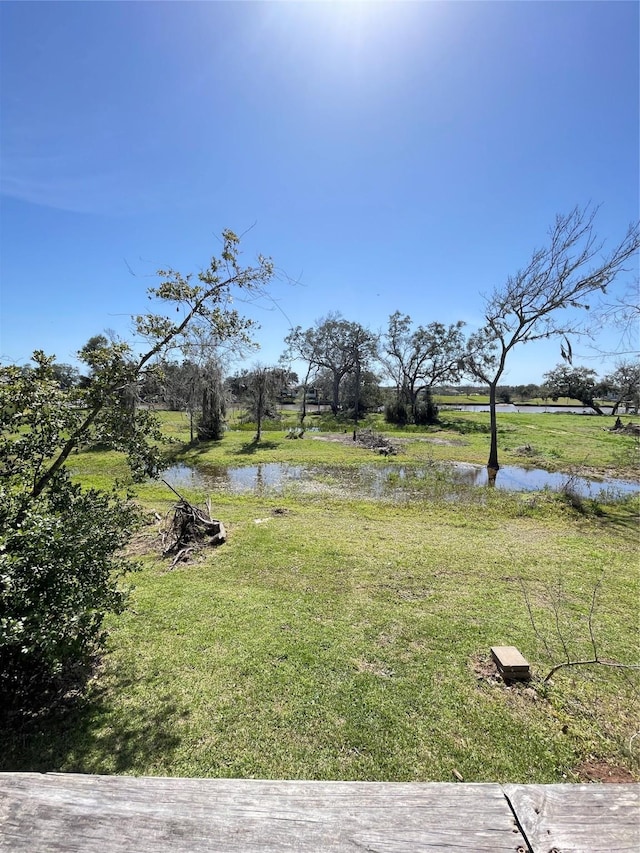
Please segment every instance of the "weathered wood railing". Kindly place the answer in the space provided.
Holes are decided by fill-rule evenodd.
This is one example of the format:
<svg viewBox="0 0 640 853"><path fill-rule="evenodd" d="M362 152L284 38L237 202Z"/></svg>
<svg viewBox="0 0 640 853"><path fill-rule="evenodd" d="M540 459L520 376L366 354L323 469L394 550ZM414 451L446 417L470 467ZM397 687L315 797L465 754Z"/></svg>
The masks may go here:
<svg viewBox="0 0 640 853"><path fill-rule="evenodd" d="M532 785L278 781L74 775L67 774L0 773L0 851L43 853L98 851L102 853L200 853L204 851L285 851L377 851L381 853L432 851L458 851L526 853L636 853L640 848L640 803L637 785Z"/></svg>

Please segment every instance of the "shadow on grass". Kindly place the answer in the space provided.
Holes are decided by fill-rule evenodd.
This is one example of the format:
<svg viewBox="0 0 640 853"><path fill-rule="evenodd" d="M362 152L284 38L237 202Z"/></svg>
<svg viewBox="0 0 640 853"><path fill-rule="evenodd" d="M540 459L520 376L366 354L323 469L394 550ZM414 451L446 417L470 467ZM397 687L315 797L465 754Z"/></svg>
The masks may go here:
<svg viewBox="0 0 640 853"><path fill-rule="evenodd" d="M0 732L0 772L69 772L111 774L123 774L162 762L168 763L181 741L176 733L176 721L189 713L179 709L170 697L160 694L153 708L124 705L115 710L113 696L125 695L136 678L133 671L117 679L109 678L96 682L88 691L86 697L60 704L55 708L32 717L23 716L3 722Z"/></svg>
<svg viewBox="0 0 640 853"><path fill-rule="evenodd" d="M175 463L183 461L188 458L190 460L209 454L213 447L219 446L221 442L209 441L204 442L194 441L194 443L185 443L175 447L165 452L163 459L164 463L168 466ZM260 450L270 450L277 449L280 445L278 441L264 440L257 443L253 438L249 441L245 442L237 449L231 452L235 455L251 455Z"/></svg>
<svg viewBox="0 0 640 853"><path fill-rule="evenodd" d="M450 418L439 418L439 424L442 429L450 430L465 434L475 433L490 434L490 424L470 421L464 419ZM499 427L498 432L501 431Z"/></svg>
<svg viewBox="0 0 640 853"><path fill-rule="evenodd" d="M620 532L637 540L638 528L638 499L630 499L623 502L604 506L598 514L599 523L615 528Z"/></svg>
<svg viewBox="0 0 640 853"><path fill-rule="evenodd" d="M278 442L268 441L263 441L257 442L252 440L252 441L245 443L233 453L236 455L251 455L260 450L269 450L276 449L280 446Z"/></svg>
<svg viewBox="0 0 640 853"><path fill-rule="evenodd" d="M170 450L165 451L163 455L163 460L165 464L170 465L176 462L182 461L185 457L202 456L208 453L215 447L220 445L222 440L218 441L199 441L197 440L192 443L183 443L177 444Z"/></svg>

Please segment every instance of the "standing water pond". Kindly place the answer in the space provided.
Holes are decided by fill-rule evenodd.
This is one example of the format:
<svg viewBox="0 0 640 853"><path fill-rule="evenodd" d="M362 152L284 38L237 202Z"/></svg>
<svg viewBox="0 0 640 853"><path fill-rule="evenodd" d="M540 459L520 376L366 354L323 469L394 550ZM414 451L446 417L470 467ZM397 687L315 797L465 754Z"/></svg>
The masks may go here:
<svg viewBox="0 0 640 853"><path fill-rule="evenodd" d="M481 466L459 463L436 463L414 467L398 465L363 465L356 469L325 466L303 466L280 463L265 463L256 465L236 467L210 466L196 468L185 464L175 464L164 472L164 479L178 490L187 488L200 491L266 494L281 494L290 488L300 493L326 493L352 496L356 493L363 498L404 500L449 492L453 497L461 488L487 485L487 469ZM544 490L559 491L566 489L584 498L612 499L640 493L640 484L611 478L600 480L515 466L502 466L498 474L495 485L497 489L515 492L523 492Z"/></svg>

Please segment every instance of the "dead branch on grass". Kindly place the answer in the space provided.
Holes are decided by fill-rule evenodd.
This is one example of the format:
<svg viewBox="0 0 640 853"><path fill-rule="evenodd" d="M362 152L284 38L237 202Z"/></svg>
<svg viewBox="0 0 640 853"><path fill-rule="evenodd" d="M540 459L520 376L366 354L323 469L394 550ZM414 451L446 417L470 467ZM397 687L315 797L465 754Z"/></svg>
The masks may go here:
<svg viewBox="0 0 640 853"><path fill-rule="evenodd" d="M369 429L354 430L353 436L353 440L361 446L372 450L382 455L397 455L398 451L397 445L389 439L384 436Z"/></svg>
<svg viewBox="0 0 640 853"><path fill-rule="evenodd" d="M170 484L163 480L165 484L179 499L167 521L167 526L162 535L163 543L163 556L175 556L170 567L174 568L179 562L185 562L193 551L203 545L215 546L223 544L227 537L226 530L222 522L211 518L211 502L207 499L207 512L195 506L188 501Z"/></svg>

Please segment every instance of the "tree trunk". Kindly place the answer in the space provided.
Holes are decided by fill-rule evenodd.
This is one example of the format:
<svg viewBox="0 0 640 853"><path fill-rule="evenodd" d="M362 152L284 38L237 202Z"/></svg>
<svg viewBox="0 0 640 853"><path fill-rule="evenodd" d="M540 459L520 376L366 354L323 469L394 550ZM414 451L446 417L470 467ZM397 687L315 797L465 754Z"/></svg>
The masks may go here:
<svg viewBox="0 0 640 853"><path fill-rule="evenodd" d="M339 406L339 391L341 376L336 372L334 372L333 377L333 397L331 406L333 414L336 415L338 414Z"/></svg>
<svg viewBox="0 0 640 853"><path fill-rule="evenodd" d="M416 423L417 414L418 396L419 390L416 392L413 384L409 385L405 385L405 394L409 403L412 423Z"/></svg>
<svg viewBox="0 0 640 853"><path fill-rule="evenodd" d="M604 413L597 403L592 399L588 400L582 400L581 402L586 406L590 408L595 411L597 415L603 416Z"/></svg>
<svg viewBox="0 0 640 853"><path fill-rule="evenodd" d="M260 387L258 391L257 408L257 430L255 438L255 442L258 443L261 441L262 422L264 404L263 397L263 389Z"/></svg>
<svg viewBox="0 0 640 853"><path fill-rule="evenodd" d="M303 391L302 404L300 418L300 424L303 428L305 420L307 411L307 390L312 367L309 363L303 385Z"/></svg>
<svg viewBox="0 0 640 853"><path fill-rule="evenodd" d="M306 383L303 388L302 404L301 408L300 419L300 425L304 426L306 415L307 390Z"/></svg>
<svg viewBox="0 0 640 853"><path fill-rule="evenodd" d="M497 432L496 401L496 393L497 383L494 382L489 385L490 425L490 451L487 466L489 473L489 481L495 483L495 478L496 474L499 469L498 455Z"/></svg>

